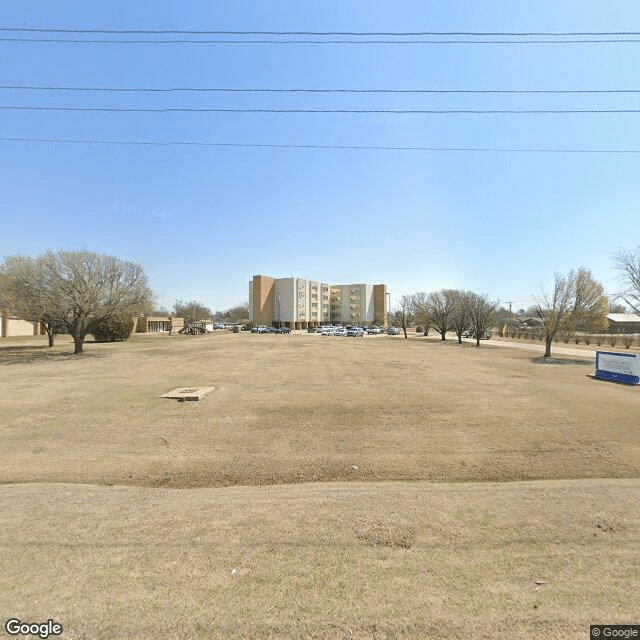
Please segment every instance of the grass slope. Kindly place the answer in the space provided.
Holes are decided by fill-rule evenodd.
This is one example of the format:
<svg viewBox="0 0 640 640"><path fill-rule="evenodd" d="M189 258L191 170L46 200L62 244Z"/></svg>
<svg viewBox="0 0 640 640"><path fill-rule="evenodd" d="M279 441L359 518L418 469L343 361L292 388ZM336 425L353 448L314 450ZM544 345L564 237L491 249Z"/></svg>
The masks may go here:
<svg viewBox="0 0 640 640"><path fill-rule="evenodd" d="M639 480L578 480L462 485L415 483L336 483L184 490L74 485L16 485L0 487L0 506L5 517L0 534L0 611L32 622L53 618L64 625L64 638L97 640L175 638L412 638L587 638L590 622L636 623L640 565L637 548L640 513L637 508Z"/></svg>

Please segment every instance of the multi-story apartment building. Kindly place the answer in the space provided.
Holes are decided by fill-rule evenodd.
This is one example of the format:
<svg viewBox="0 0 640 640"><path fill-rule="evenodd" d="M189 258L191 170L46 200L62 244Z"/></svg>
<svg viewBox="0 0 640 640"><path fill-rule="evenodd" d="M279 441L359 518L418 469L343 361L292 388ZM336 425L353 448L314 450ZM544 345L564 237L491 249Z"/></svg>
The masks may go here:
<svg viewBox="0 0 640 640"><path fill-rule="evenodd" d="M276 326L287 326L293 329L301 329L324 324L348 324L355 325L386 324L387 310L387 288L385 284L373 285L361 284L333 285L297 277L276 279L268 276L256 275L249 284L249 320L255 323Z"/></svg>

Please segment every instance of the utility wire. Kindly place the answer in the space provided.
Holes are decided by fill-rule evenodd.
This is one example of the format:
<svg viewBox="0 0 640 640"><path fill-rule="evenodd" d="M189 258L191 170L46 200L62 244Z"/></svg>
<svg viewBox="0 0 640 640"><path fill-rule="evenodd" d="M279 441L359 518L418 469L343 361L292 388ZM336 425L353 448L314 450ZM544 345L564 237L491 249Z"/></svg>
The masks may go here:
<svg viewBox="0 0 640 640"><path fill-rule="evenodd" d="M640 94L640 89L619 88L607 89L387 89L365 88L361 89L347 88L238 88L226 87L138 87L134 88L124 87L92 87L37 85L0 85L0 90L39 91L96 92L158 93L187 92L250 93L327 93L350 94L486 94L522 95L533 94L557 94L561 95L574 94L579 95L586 94Z"/></svg>
<svg viewBox="0 0 640 640"><path fill-rule="evenodd" d="M640 42L640 37L606 38L552 39L472 39L464 38L428 40L422 39L415 40L409 39L398 40L384 39L362 39L358 40L336 39L311 40L307 39L280 40L272 39L229 39L225 38L207 39L101 39L90 38L78 39L73 38L13 37L0 37L0 42L15 43L50 43L73 44L132 44L147 45L204 44L213 45L218 44L241 45L343 45L382 44L391 45L409 45L468 44L475 45L498 44L520 45L527 44L627 44Z"/></svg>
<svg viewBox="0 0 640 640"><path fill-rule="evenodd" d="M104 107L69 107L47 106L0 106L0 110L36 111L79 112L152 113L276 113L299 114L386 114L409 115L474 115L497 114L504 115L553 114L635 114L640 113L640 109L526 109L522 110L510 109L422 109L418 110L404 109L306 109L284 108L207 108L175 107L152 108Z"/></svg>
<svg viewBox="0 0 640 640"><path fill-rule="evenodd" d="M0 137L0 142L24 142L28 143L110 145L119 146L124 145L162 147L182 146L195 147L261 148L266 149L303 149L336 150L411 151L436 152L466 152L525 153L576 154L617 154L640 155L640 149L587 149L565 148L511 148L489 147L448 147L414 146L356 145L281 144L216 142L169 140L165 141L108 140L100 139L63 139L41 138L7 137Z"/></svg>
<svg viewBox="0 0 640 640"><path fill-rule="evenodd" d="M156 35L161 34L182 35L219 35L302 36L355 36L359 37L374 36L396 36L407 37L430 36L467 36L488 37L495 36L528 37L538 36L544 37L613 36L640 36L640 31L593 31L571 32L513 32L501 31L491 32L453 31L379 32L371 31L360 32L342 31L252 31L213 30L129 29L93 29L4 27L0 27L0 32L57 33L88 34L145 34Z"/></svg>

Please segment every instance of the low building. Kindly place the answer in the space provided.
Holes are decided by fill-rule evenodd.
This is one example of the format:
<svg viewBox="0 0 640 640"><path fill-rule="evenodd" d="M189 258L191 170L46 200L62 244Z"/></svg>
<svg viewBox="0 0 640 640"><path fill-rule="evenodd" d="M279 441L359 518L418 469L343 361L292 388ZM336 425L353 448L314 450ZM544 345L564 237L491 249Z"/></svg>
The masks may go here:
<svg viewBox="0 0 640 640"><path fill-rule="evenodd" d="M165 316L141 316L137 319L135 332L138 333L163 332L177 332L184 327L184 319L179 317Z"/></svg>
<svg viewBox="0 0 640 640"><path fill-rule="evenodd" d="M15 337L26 336L43 335L45 332L44 327L41 327L41 323L36 321L31 321L13 317L9 315L0 315L0 337Z"/></svg>
<svg viewBox="0 0 640 640"><path fill-rule="evenodd" d="M388 309L387 304L387 286L383 284L374 285L362 284L332 285L318 281L295 277L277 279L269 276L257 275L249 283L249 319L251 323L272 326L284 326L294 329L302 329L328 324L362 325L366 326L376 323L386 326Z"/></svg>
<svg viewBox="0 0 640 640"><path fill-rule="evenodd" d="M612 313L607 315L608 325L608 332L613 334L628 333L640 333L640 315L623 313Z"/></svg>

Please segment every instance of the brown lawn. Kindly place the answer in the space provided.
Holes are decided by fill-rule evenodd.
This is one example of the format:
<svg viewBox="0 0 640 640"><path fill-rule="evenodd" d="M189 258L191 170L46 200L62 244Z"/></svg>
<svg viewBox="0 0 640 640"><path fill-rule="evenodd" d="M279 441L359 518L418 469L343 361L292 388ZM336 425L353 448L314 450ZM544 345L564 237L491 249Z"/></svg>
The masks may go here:
<svg viewBox="0 0 640 640"><path fill-rule="evenodd" d="M394 638L469 638L548 639L587 638L590 622L638 623L638 587L640 583L638 480L576 480L494 484L366 483L330 483L184 490L52 484L25 484L0 487L3 526L0 532L0 612L30 621L52 618L65 626L63 639L111 640L173 638L203 639Z"/></svg>
<svg viewBox="0 0 640 640"><path fill-rule="evenodd" d="M199 337L135 336L125 344L87 344L85 356L71 357L66 337L52 355L45 349L20 349L18 344L0 347L0 384L5 391L0 399L3 422L0 444L4 453L0 482L72 482L177 487L193 487L345 480L497 481L546 478L640 477L640 389L592 380L592 360L565 359L569 364L539 364L535 354L521 350L438 343L435 339L377 336L346 338L302 334L286 336L229 333ZM216 390L199 402L175 402L157 396L179 386L216 386Z"/></svg>
<svg viewBox="0 0 640 640"><path fill-rule="evenodd" d="M4 461L0 468L0 614L28 621L58 620L66 629L61 639L252 638L584 638L593 622L638 622L640 493L640 389L594 381L592 361L559 357L554 364L540 364L535 354L516 349L438 343L434 338L373 336L357 339L310 335L266 336L242 333L192 337L137 335L125 344L87 344L85 355L74 357L67 337L51 352L39 338L3 340L0 344L0 435ZM177 402L156 397L178 386L216 386L201 402Z"/></svg>

